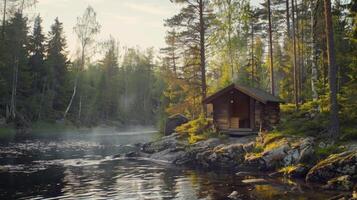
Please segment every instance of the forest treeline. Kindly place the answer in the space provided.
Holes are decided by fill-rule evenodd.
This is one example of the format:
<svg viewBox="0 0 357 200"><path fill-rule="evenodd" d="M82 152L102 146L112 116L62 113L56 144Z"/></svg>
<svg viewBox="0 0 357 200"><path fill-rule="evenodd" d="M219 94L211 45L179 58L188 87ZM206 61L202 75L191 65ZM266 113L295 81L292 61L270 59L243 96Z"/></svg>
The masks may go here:
<svg viewBox="0 0 357 200"><path fill-rule="evenodd" d="M258 6L253 6L250 0L175 0L174 3L182 5L182 9L178 14L165 21L165 25L169 30L166 36L167 47L161 50L164 55L163 62L169 78L166 95L170 103L167 110L171 113L181 112L195 118L207 109L200 103L207 95L233 82L263 89L275 95L280 97L288 103L294 104L297 112L302 107L308 107L311 112L303 115L328 118L328 125L322 120L316 123L327 125L329 136L337 137L340 130L340 122L346 132L355 130L357 101L356 97L357 91L357 27L356 22L357 0L335 0L331 6L331 0L265 0ZM346 130L346 123L350 129Z"/></svg>
<svg viewBox="0 0 357 200"><path fill-rule="evenodd" d="M100 34L100 26L93 8L88 7L82 16L78 17L74 32L77 36L80 48L74 58L70 60L63 25L59 19L55 19L47 34L43 30L41 17L37 16L32 19L25 15L26 7L13 1L3 5L5 12L1 29L0 50L0 117L3 125L15 125L17 129L30 127L35 122L43 121L53 123L61 123L66 122L83 126L93 126L104 124L119 126L132 125L151 125L156 123L161 94L163 89L163 83L156 72L153 49L141 50L134 48L125 48L119 47L119 42L112 38L102 42L95 42L96 35ZM96 60L90 59L99 53L103 57ZM24 4L30 7L34 4Z"/></svg>
<svg viewBox="0 0 357 200"><path fill-rule="evenodd" d="M169 115L182 113L193 119L206 112L206 106L202 104L202 100L215 91L228 85L233 82L263 89L279 96L287 102L295 104L296 109L308 103L318 113L331 113L332 131L338 132L339 125L338 116L343 119L341 123L352 123L357 117L357 84L356 80L357 70L357 2L353 0L335 0L331 6L331 0L266 0L258 6L253 6L250 0L174 0L173 4L180 4L181 11L163 22L168 31L165 38L166 45L157 55L153 49L122 48L115 39L110 38L105 42L97 43L96 38L101 28L93 8L88 7L83 15L78 17L74 32L77 36L80 48L74 58L69 59L63 25L59 19L55 19L49 33L44 33L40 15L32 19L23 12L36 1L15 0L11 1L3 0L0 46L0 118L5 119L6 123L22 127L37 121L65 121L80 125L92 126L104 123L123 125L136 124L148 125L157 123ZM100 51L102 58L93 61L94 49Z"/></svg>

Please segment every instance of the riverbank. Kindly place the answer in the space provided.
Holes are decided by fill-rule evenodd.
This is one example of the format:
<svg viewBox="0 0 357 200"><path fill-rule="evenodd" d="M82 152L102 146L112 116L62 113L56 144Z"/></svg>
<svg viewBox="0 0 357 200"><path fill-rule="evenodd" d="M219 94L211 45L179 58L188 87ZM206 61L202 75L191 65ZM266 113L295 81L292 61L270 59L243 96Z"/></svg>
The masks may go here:
<svg viewBox="0 0 357 200"><path fill-rule="evenodd" d="M186 138L179 134L174 134L155 141L138 145L142 148L140 152L132 152L123 156L133 158L138 157L142 157L171 163L178 166L183 166L207 170L222 170L229 171L237 175L255 173L258 171L267 174L272 177L286 177L292 180L302 180L310 185L317 185L321 189L337 190L345 193L341 193L352 198L352 192L356 193L357 167L357 149L355 145L338 145L310 137L287 136L276 134L261 133L259 136L253 136L237 138L212 138L192 144L189 143Z"/></svg>

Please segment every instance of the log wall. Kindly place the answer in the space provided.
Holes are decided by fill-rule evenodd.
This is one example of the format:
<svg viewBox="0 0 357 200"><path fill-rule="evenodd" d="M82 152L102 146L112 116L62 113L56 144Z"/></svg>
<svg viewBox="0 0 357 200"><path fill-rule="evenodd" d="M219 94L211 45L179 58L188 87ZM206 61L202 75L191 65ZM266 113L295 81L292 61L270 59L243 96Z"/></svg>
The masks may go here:
<svg viewBox="0 0 357 200"><path fill-rule="evenodd" d="M263 106L261 118L262 120L262 128L265 130L272 130L280 121L280 108L279 103L273 103L269 102Z"/></svg>

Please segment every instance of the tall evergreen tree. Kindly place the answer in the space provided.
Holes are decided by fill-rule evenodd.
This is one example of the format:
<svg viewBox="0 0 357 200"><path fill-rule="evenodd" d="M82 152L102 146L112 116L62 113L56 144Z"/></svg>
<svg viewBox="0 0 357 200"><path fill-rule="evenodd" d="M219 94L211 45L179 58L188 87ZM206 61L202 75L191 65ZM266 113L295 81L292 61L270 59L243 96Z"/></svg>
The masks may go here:
<svg viewBox="0 0 357 200"><path fill-rule="evenodd" d="M11 89L10 96L9 107L10 115L12 119L23 118L25 114L30 114L32 111L27 111L26 100L31 94L30 90L32 83L32 79L28 65L28 39L27 32L28 34L27 18L23 17L22 13L15 13L13 18L11 18L8 24L5 34L6 39L5 42L5 47L7 51L8 62L6 64L11 70L12 75L10 80L11 84L9 84Z"/></svg>
<svg viewBox="0 0 357 200"><path fill-rule="evenodd" d="M40 16L38 16L35 18L32 35L29 36L28 51L29 49L29 62L28 64L31 71L32 79L32 83L31 92L33 97L32 99L33 109L36 116L32 116L40 119L42 109L43 107L46 90L48 89L48 72L44 65L45 53L45 47L44 43L45 41L45 37L43 33L41 24L42 20Z"/></svg>
<svg viewBox="0 0 357 200"><path fill-rule="evenodd" d="M207 94L207 82L206 78L207 68L207 60L206 56L207 52L207 40L209 33L210 21L212 18L212 12L210 9L210 0L176 0L173 2L178 3L184 5L180 13L167 21L168 26L173 27L178 27L180 32L181 41L185 44L186 52L198 47L199 51L199 56L201 96L201 100L205 99ZM206 113L207 111L206 105L201 103L203 113Z"/></svg>
<svg viewBox="0 0 357 200"><path fill-rule="evenodd" d="M68 61L66 49L66 41L63 30L63 25L57 17L48 34L48 40L46 44L46 49L47 57L46 62L46 67L49 73L49 87L53 94L51 100L52 108L57 112L62 112L65 108L65 103L67 100L67 89L66 79L68 71Z"/></svg>

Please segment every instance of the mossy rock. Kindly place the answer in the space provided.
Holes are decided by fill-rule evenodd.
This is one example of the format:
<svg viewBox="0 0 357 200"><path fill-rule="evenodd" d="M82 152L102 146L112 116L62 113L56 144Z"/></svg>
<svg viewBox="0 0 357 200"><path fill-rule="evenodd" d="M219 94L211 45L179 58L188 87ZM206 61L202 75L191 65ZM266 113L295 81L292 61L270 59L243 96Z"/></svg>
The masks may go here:
<svg viewBox="0 0 357 200"><path fill-rule="evenodd" d="M342 176L329 180L325 186L323 186L324 189L333 190L338 190L349 191L353 189L354 185L352 178L350 175L345 175L343 176Z"/></svg>
<svg viewBox="0 0 357 200"><path fill-rule="evenodd" d="M288 166L283 168L278 171L283 174L285 176L292 178L301 178L305 177L309 170L310 169L306 166L302 164L296 164L298 165Z"/></svg>
<svg viewBox="0 0 357 200"><path fill-rule="evenodd" d="M327 159L323 160L316 165L311 169L307 175L306 180L309 182L317 182L326 183L330 180L334 178L346 175L350 175L355 181L357 177L357 151L347 151L349 152L344 152L339 154L335 154L328 157Z"/></svg>

